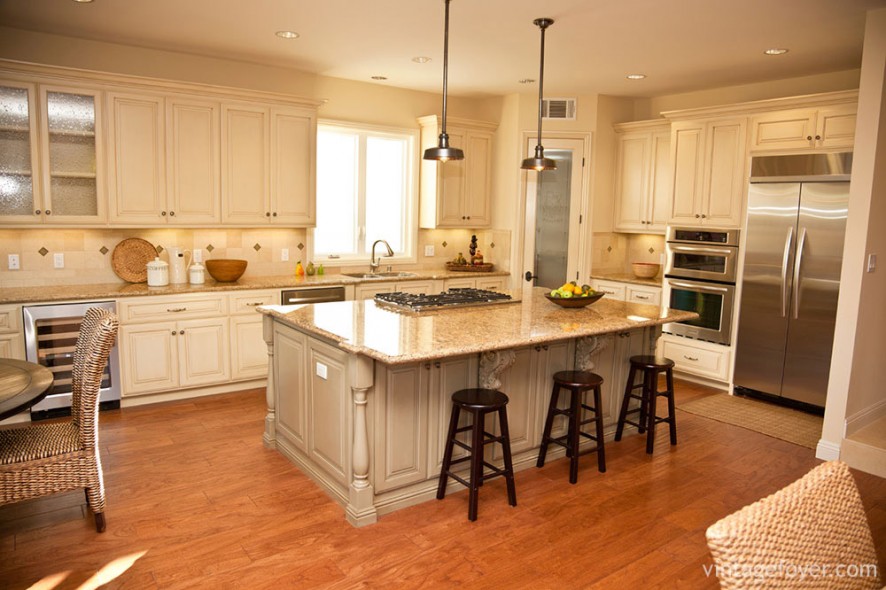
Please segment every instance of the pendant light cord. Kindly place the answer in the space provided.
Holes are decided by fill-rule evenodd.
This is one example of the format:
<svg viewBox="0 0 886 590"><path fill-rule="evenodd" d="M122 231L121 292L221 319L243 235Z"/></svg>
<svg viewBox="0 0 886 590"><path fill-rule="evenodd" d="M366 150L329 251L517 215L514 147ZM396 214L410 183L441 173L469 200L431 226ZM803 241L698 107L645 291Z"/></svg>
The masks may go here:
<svg viewBox="0 0 886 590"><path fill-rule="evenodd" d="M444 36L444 50L443 73L443 88L442 111L442 121L441 132L445 137L446 133L447 105L447 97L448 91L447 87L448 73L448 49L449 27L449 10L450 0L445 0L445 13Z"/></svg>
<svg viewBox="0 0 886 590"><path fill-rule="evenodd" d="M535 22L541 30L540 57L539 92L538 117L538 125L537 146L542 147L542 124L543 102L544 59L545 31L549 23L546 19L540 19Z"/></svg>

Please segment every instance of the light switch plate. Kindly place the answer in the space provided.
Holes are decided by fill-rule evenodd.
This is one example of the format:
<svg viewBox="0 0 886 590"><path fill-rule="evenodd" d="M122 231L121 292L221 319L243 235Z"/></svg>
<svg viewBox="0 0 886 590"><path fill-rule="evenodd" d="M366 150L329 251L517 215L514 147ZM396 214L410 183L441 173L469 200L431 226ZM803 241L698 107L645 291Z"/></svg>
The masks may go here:
<svg viewBox="0 0 886 590"><path fill-rule="evenodd" d="M201 263L203 262L203 258L202 249L196 248L192 251L193 257L193 262L196 263Z"/></svg>
<svg viewBox="0 0 886 590"><path fill-rule="evenodd" d="M64 268L65 264L64 257L64 253L54 253L53 258L53 262L54 268L59 269Z"/></svg>
<svg viewBox="0 0 886 590"><path fill-rule="evenodd" d="M316 366L316 375L322 379L327 380L327 366L317 361Z"/></svg>
<svg viewBox="0 0 886 590"><path fill-rule="evenodd" d="M20 259L18 254L8 254L8 270L20 270Z"/></svg>
<svg viewBox="0 0 886 590"><path fill-rule="evenodd" d="M424 255L427 257L431 257L435 256L435 249L434 245L426 245L424 248Z"/></svg>
<svg viewBox="0 0 886 590"><path fill-rule="evenodd" d="M868 255L867 272L871 273L875 271L877 262L877 255L872 253Z"/></svg>
<svg viewBox="0 0 886 590"><path fill-rule="evenodd" d="M289 249L287 248L282 248L281 251L281 261L289 261L290 256L289 253Z"/></svg>

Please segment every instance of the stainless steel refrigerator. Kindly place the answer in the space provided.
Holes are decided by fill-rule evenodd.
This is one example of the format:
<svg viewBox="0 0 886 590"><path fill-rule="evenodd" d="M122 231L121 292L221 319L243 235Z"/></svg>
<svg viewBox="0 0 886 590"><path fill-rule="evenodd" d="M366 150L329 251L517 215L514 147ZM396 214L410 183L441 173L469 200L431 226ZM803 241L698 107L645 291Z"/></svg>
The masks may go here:
<svg viewBox="0 0 886 590"><path fill-rule="evenodd" d="M756 157L752 159L748 206L745 254L736 349L734 384L737 393L779 398L787 403L822 408L825 404L833 342L848 202L852 153Z"/></svg>

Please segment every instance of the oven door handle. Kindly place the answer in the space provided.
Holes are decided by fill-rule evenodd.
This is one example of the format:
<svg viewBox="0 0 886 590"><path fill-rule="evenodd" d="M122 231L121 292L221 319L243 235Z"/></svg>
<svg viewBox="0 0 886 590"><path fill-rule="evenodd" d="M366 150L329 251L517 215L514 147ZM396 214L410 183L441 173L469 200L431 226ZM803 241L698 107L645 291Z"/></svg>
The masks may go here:
<svg viewBox="0 0 886 590"><path fill-rule="evenodd" d="M798 319L800 303L800 290L801 268L803 253L807 231L804 226L800 232L795 260L793 282L793 318Z"/></svg>
<svg viewBox="0 0 886 590"><path fill-rule="evenodd" d="M669 285L672 287L677 287L692 290L715 293L728 293L729 289L725 287L720 287L704 285L700 285L693 283L687 283L673 280L669 280Z"/></svg>
<svg viewBox="0 0 886 590"><path fill-rule="evenodd" d="M720 254L729 257L735 254L735 249L726 249L710 247L701 247L670 244L670 249L674 251L701 252L711 254Z"/></svg>
<svg viewBox="0 0 886 590"><path fill-rule="evenodd" d="M789 226L788 229L784 247L783 257L781 271L781 316L786 318L787 294L787 278L788 264L793 235L793 226Z"/></svg>

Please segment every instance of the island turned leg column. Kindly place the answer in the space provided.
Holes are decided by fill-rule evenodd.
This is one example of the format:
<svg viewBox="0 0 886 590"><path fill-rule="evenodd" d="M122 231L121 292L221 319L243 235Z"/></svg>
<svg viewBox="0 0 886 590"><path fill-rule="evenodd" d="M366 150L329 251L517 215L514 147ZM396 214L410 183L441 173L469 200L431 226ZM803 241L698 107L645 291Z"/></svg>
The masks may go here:
<svg viewBox="0 0 886 590"><path fill-rule="evenodd" d="M265 447L272 449L276 448L275 410L276 402L275 396L276 392L274 377L274 369L275 365L274 358L273 328L274 324L272 317L268 315L263 315L263 338L267 344L268 352L268 373L266 391L266 396L267 412L265 420L265 431L263 435L263 443Z"/></svg>
<svg viewBox="0 0 886 590"><path fill-rule="evenodd" d="M353 412L353 437L352 464L353 474L349 490L349 497L346 513L348 521L353 525L359 527L375 523L377 519L377 511L374 505L374 490L369 481L370 457L367 422L368 390L372 387L374 378L374 363L370 358L360 355L356 355L350 358L350 379L354 405Z"/></svg>

